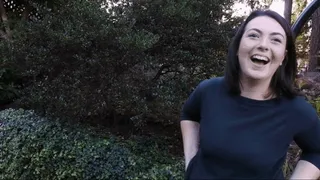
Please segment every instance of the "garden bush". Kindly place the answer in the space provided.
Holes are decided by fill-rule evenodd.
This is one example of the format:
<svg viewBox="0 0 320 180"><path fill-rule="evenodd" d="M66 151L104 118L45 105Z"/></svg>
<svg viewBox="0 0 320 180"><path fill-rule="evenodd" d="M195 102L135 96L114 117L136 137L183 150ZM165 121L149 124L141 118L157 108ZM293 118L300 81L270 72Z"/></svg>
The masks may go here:
<svg viewBox="0 0 320 180"><path fill-rule="evenodd" d="M33 111L7 109L0 112L0 179L31 179L35 180L39 179L43 180L66 179L150 179L182 179L183 175L183 163L182 159L171 156L166 152L166 141L154 141L148 137L128 140L123 140L104 133L97 133L94 129L84 128L80 125L69 125L56 120L49 120L36 115Z"/></svg>

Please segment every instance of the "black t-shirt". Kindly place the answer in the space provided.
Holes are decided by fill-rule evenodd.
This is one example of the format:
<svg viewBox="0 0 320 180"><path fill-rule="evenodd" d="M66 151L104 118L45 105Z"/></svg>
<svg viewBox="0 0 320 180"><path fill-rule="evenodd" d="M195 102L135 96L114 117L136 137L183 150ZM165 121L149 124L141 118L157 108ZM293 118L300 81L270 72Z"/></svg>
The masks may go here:
<svg viewBox="0 0 320 180"><path fill-rule="evenodd" d="M200 122L200 143L198 152L191 160L187 168L186 174L186 178L191 179L262 179L283 179L282 167L285 160L287 151L290 143L294 140L302 150L302 154L300 158L309 162L320 168L320 123L319 118L314 108L302 97L296 97L293 99L288 99L284 97L268 100L255 100L239 96L230 95L227 91L223 76L202 81L190 95L183 107L180 120L190 120Z"/></svg>

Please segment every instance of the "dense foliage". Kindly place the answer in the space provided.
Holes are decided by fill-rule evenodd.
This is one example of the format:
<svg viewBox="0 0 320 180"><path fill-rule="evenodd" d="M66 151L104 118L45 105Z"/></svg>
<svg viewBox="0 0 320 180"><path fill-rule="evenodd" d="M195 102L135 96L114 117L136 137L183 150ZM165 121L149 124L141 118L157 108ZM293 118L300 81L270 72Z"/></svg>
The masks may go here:
<svg viewBox="0 0 320 180"><path fill-rule="evenodd" d="M73 126L53 120L49 120L38 116L32 111L8 109L0 112L0 175L0 179L63 179L139 179L182 179L183 175L183 162L181 158L176 158L167 154L166 147L169 145L164 141L153 141L149 138L133 138L130 140L122 140L110 135L107 137L99 135L94 130L73 125Z"/></svg>
<svg viewBox="0 0 320 180"><path fill-rule="evenodd" d="M125 3L113 8L108 9L109 13L98 4L91 1L77 0L67 2L58 10L42 9L41 20L35 21L23 21L15 26L13 39L9 42L2 42L0 59L5 62L8 67L15 70L23 80L23 89L20 101L25 108L30 108L48 115L62 118L101 124L114 125L121 123L129 124L133 122L137 127L142 127L146 120L153 121L159 121L165 124L173 123L177 119L181 105L194 85L203 79L222 74L229 37L233 32L233 26L238 22L227 13L232 1L221 0L193 1L134 1Z"/></svg>

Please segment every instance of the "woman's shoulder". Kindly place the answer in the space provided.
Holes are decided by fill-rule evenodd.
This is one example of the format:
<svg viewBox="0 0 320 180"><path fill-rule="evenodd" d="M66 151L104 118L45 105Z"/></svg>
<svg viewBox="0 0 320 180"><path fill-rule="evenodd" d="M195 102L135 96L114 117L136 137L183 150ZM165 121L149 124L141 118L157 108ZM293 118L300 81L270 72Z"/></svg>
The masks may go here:
<svg viewBox="0 0 320 180"><path fill-rule="evenodd" d="M317 120L319 120L319 118L315 108L313 106L305 97L301 96L297 96L290 100L289 101L289 112L292 113L293 117L301 122L306 123L312 123Z"/></svg>
<svg viewBox="0 0 320 180"><path fill-rule="evenodd" d="M207 79L201 81L198 86L202 91L206 91L206 90L219 87L223 86L224 82L224 77L222 76L220 77L214 77Z"/></svg>
<svg viewBox="0 0 320 180"><path fill-rule="evenodd" d="M297 96L293 98L290 102L291 102L291 106L293 109L294 110L300 113L304 114L308 114L312 112L315 112L315 108L312 105L305 97L301 96Z"/></svg>

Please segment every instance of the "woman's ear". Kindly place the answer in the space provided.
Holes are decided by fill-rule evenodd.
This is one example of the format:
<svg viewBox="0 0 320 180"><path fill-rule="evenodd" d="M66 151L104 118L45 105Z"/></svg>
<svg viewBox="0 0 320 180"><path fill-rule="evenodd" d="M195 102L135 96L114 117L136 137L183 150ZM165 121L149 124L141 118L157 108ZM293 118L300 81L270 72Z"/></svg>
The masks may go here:
<svg viewBox="0 0 320 180"><path fill-rule="evenodd" d="M289 51L285 50L284 57L283 56L283 61L287 58L287 54L288 52Z"/></svg>
<svg viewBox="0 0 320 180"><path fill-rule="evenodd" d="M281 66L283 61L285 61L285 60L287 57L287 51L288 53L287 49L284 54L283 60L281 61L279 65L280 66Z"/></svg>

